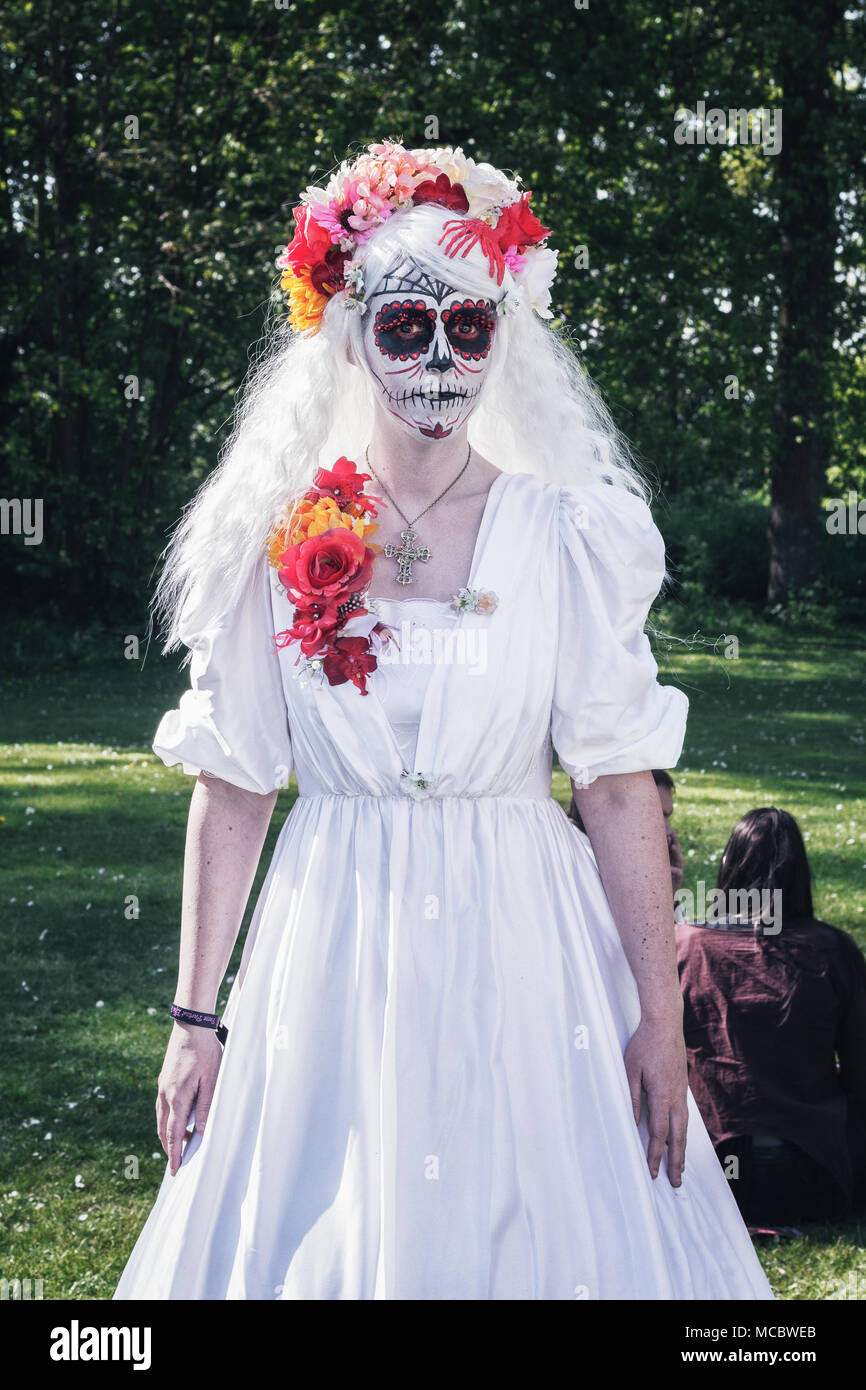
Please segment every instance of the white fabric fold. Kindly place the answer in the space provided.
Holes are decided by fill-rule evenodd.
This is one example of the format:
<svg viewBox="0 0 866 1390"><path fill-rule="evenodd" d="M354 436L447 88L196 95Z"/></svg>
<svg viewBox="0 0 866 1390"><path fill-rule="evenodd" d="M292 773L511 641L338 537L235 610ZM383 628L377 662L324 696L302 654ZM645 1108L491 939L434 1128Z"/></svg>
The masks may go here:
<svg viewBox="0 0 866 1390"><path fill-rule="evenodd" d="M559 511L559 593L558 656L550 731L561 765L575 781L587 786L600 776L675 766L683 747L689 699L676 687L659 685L657 667L645 628L649 610L661 586L665 572L664 543L645 501L622 489L600 484L579 489L562 489Z"/></svg>
<svg viewBox="0 0 866 1390"><path fill-rule="evenodd" d="M268 570L263 560L252 575L234 611L225 618L198 625L193 612L183 630L183 640L192 653L189 665L191 688L182 695L177 709L165 713L154 738L153 749L169 767L180 763L184 772L195 776L202 771L250 791L265 794L289 783L293 761L279 657L274 646Z"/></svg>

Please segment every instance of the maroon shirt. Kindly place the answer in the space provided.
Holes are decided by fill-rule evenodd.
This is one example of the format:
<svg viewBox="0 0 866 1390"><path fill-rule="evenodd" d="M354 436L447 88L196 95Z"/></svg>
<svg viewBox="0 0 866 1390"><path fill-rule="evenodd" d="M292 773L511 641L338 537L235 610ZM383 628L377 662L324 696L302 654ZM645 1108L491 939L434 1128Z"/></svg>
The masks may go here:
<svg viewBox="0 0 866 1390"><path fill-rule="evenodd" d="M758 945L751 930L677 924L676 933L678 964L684 999L684 1029L688 1058L690 1087L714 1144L743 1135L768 1134L796 1144L831 1173L850 1199L852 1176L846 1138L847 1107L849 1102L866 1124L866 961L851 936L819 920L784 921L780 934ZM786 1019L782 1017L788 993L792 997ZM778 941L783 941L784 957L775 950Z"/></svg>

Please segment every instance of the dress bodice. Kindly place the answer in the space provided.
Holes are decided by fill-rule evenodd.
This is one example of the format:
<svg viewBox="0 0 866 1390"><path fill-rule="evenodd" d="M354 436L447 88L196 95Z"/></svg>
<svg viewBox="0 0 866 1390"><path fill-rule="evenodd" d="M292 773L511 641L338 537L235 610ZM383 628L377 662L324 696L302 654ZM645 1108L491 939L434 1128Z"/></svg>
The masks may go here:
<svg viewBox="0 0 866 1390"><path fill-rule="evenodd" d="M434 665L441 656L453 631L457 616L448 601L413 597L401 598L382 597L368 601L368 607L394 631L394 640L379 658L377 689L380 702L401 753L406 768L414 767L418 732L426 691Z"/></svg>
<svg viewBox="0 0 866 1390"><path fill-rule="evenodd" d="M599 776L675 765L682 745L688 700L680 690L661 684L643 624L664 575L664 543L642 498L605 484L561 488L528 475L502 473L490 487L465 592L485 597L484 607L467 600L457 614L446 600L373 598L379 619L396 628L398 648L378 654L379 666L369 676L366 695L348 680L334 683L304 666L296 642L275 650L274 637L292 621L292 608L278 575L263 560L230 613L203 622L192 605L182 636L192 651L191 688L163 719L153 746L163 757L263 794L285 785L294 768L301 796L548 799L553 747L567 774L585 786Z"/></svg>

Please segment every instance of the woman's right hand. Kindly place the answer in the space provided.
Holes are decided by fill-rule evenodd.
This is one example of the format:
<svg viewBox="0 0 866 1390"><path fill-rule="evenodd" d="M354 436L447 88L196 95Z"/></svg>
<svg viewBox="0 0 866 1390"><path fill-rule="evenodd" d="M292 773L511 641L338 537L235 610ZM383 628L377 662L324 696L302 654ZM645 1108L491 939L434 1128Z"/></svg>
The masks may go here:
<svg viewBox="0 0 866 1390"><path fill-rule="evenodd" d="M195 1131L203 1133L210 1108L222 1056L222 1049L214 1030L175 1022L159 1077L156 1109L159 1140L168 1158L172 1177L179 1170L187 1137L187 1126L191 1111L195 1108Z"/></svg>

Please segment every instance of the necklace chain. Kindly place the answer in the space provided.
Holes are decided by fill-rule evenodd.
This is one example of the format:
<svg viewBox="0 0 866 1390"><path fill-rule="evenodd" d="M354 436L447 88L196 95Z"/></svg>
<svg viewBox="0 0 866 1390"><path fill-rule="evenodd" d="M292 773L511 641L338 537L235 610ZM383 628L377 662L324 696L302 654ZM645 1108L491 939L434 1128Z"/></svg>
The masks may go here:
<svg viewBox="0 0 866 1390"><path fill-rule="evenodd" d="M408 528L412 529L420 518L441 500L460 479L466 471L471 458L472 448L471 443L468 447L466 460L460 471L448 486L411 521L405 515L378 476L372 466L369 459L369 445L365 450L365 460L377 484L382 490L390 502L406 524Z"/></svg>

